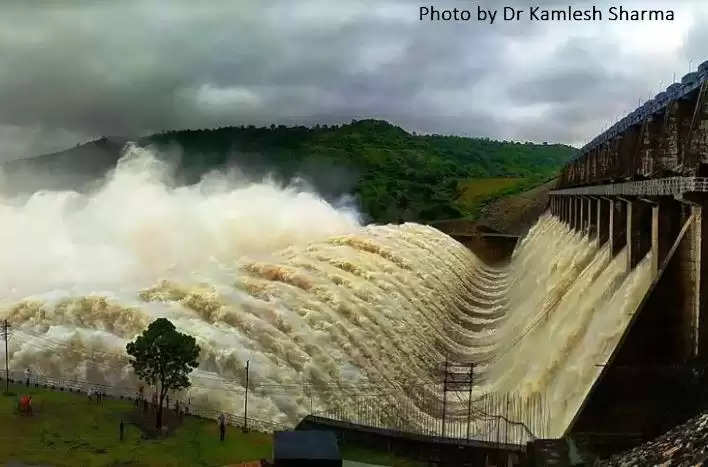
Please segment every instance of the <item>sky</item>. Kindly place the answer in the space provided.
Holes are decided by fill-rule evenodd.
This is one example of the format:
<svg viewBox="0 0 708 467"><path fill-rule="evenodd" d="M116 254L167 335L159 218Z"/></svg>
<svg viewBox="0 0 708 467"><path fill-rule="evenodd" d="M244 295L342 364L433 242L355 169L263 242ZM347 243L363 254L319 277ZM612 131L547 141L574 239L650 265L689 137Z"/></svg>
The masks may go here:
<svg viewBox="0 0 708 467"><path fill-rule="evenodd" d="M135 137L164 130L241 125L339 123L362 118L384 118L410 131L582 145L635 107L708 58L708 1L618 2L626 9L674 9L675 19L669 22L608 22L539 23L530 21L485 23L419 21L419 7L433 5L438 9L516 6L522 10L541 3L546 8L568 7L568 3L514 0L481 2L458 0L420 2L405 0L213 0L207 1L3 0L0 10L0 162L63 149L103 136ZM582 0L570 4L580 9L594 4ZM610 3L597 1L596 5L606 11Z"/></svg>

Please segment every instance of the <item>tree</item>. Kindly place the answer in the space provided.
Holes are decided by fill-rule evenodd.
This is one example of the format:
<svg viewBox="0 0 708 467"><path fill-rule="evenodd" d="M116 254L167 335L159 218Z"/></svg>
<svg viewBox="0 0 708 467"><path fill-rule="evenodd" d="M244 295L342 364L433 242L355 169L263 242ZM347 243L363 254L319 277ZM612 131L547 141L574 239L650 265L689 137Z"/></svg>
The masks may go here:
<svg viewBox="0 0 708 467"><path fill-rule="evenodd" d="M152 322L145 331L132 342L128 343L126 347L130 362L139 378L159 390L159 402L156 420L156 426L159 430L162 425L162 413L163 401L169 390L177 390L191 386L188 376L198 365L198 358L201 348L197 345L194 337L178 332L170 321L164 318L159 318Z"/></svg>

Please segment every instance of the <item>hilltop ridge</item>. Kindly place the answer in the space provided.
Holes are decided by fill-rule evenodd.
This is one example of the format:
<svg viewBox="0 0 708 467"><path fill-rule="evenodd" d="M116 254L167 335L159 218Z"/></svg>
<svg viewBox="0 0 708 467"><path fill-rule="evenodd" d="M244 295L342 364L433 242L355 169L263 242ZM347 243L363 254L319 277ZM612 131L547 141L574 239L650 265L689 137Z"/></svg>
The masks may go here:
<svg viewBox="0 0 708 467"><path fill-rule="evenodd" d="M347 194L355 195L363 213L373 222L427 221L476 215L483 204L491 198L529 188L552 178L563 163L570 159L576 150L567 145L523 143L444 135L417 135L385 121L369 119L342 125L291 126L273 125L268 127L234 126L212 129L172 130L137 139L137 145L156 147L161 153L178 154L177 173L181 182L192 183L208 171L236 166L253 180L269 175L284 182L296 177L304 178L327 199L335 199ZM115 166L125 139L102 138L64 151L10 162L1 166L5 176L3 191L34 191L38 189L85 189ZM506 181L488 184L471 198L463 196L469 184L491 176Z"/></svg>

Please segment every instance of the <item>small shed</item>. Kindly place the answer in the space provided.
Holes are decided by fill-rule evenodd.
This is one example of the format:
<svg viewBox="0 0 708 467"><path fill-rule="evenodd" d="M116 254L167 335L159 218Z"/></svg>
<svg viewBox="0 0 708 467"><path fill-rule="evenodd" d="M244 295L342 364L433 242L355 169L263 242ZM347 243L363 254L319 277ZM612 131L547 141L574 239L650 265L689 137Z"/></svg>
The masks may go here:
<svg viewBox="0 0 708 467"><path fill-rule="evenodd" d="M274 432L273 459L275 467L298 467L302 466L323 467L342 467L342 460L335 434L331 431L310 430L292 431Z"/></svg>

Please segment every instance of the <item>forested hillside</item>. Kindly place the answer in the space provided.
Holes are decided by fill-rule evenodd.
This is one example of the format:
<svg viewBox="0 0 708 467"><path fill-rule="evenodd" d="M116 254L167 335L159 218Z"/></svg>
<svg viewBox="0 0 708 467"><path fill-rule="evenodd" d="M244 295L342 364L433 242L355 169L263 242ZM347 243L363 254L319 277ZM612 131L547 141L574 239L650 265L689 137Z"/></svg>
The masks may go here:
<svg viewBox="0 0 708 467"><path fill-rule="evenodd" d="M186 184L192 182L209 170L235 166L251 177L259 178L269 174L285 182L296 176L306 179L329 200L345 194L355 194L363 212L374 222L426 221L475 215L482 204L494 197L519 191L551 178L563 163L572 156L574 150L570 146L506 142L451 136L417 136L384 121L362 120L339 126L292 127L276 126L257 128L253 126L231 127L203 130L185 130L165 132L140 139L138 144L158 147L163 154L179 155L179 174ZM26 170L29 164L35 172L49 166L55 173L59 164L69 166L74 153L85 163L88 144L61 153L13 163L5 167L6 176L14 170ZM98 175L111 168L118 156L115 146L100 140L91 144L100 150L100 168L92 164L91 173ZM106 151L114 151L113 157L106 157Z"/></svg>

